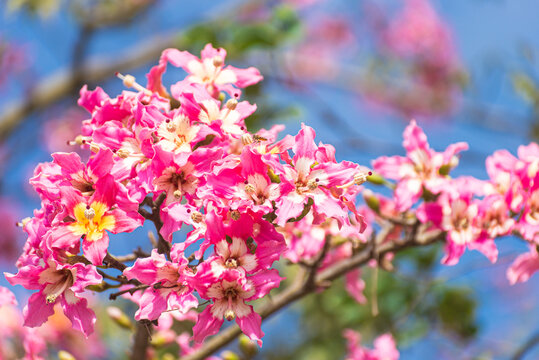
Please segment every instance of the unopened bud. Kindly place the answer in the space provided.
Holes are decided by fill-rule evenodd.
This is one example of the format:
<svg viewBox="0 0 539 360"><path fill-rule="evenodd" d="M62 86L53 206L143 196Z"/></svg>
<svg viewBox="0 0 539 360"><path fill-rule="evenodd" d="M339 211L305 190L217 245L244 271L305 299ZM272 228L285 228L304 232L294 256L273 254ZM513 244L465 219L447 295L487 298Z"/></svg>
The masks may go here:
<svg viewBox="0 0 539 360"><path fill-rule="evenodd" d="M130 319L120 308L113 306L109 306L106 310L108 315L116 324L122 328L129 330L133 329L134 328L132 323Z"/></svg>
<svg viewBox="0 0 539 360"><path fill-rule="evenodd" d="M246 335L242 334L239 338L238 340L239 348L244 355L248 358L252 358L253 357L257 354L258 350L257 346L254 341L250 340Z"/></svg>
<svg viewBox="0 0 539 360"><path fill-rule="evenodd" d="M226 320L231 321L235 319L236 315L234 311L230 309L229 309L225 312L224 316Z"/></svg>
<svg viewBox="0 0 539 360"><path fill-rule="evenodd" d="M253 137L248 133L246 133L241 136L242 141L243 145L245 145L245 146L253 143L254 142Z"/></svg>
<svg viewBox="0 0 539 360"><path fill-rule="evenodd" d="M235 99L229 99L226 104L226 107L230 110L235 110L238 103L239 102Z"/></svg>
<svg viewBox="0 0 539 360"><path fill-rule="evenodd" d="M152 336L151 341L151 345L155 348L161 348L169 344L174 341L174 336L170 333L163 332L159 332L153 335Z"/></svg>
<svg viewBox="0 0 539 360"><path fill-rule="evenodd" d="M367 181L368 181L373 184L378 185L383 185L387 182L386 181L381 175L377 174L373 174L368 176Z"/></svg>
<svg viewBox="0 0 539 360"><path fill-rule="evenodd" d="M64 350L62 350L58 352L58 359L61 360L76 360L76 358L70 353Z"/></svg>
<svg viewBox="0 0 539 360"><path fill-rule="evenodd" d="M221 358L224 360L240 360L240 359L239 355L228 350L226 351L225 351L221 354Z"/></svg>
<svg viewBox="0 0 539 360"><path fill-rule="evenodd" d="M200 212L196 211L191 214L191 218L195 223L199 223L203 221L203 216Z"/></svg>
<svg viewBox="0 0 539 360"><path fill-rule="evenodd" d="M379 213L380 209L380 202L378 198L369 190L364 190L363 195L365 202L370 209L377 213Z"/></svg>
<svg viewBox="0 0 539 360"><path fill-rule="evenodd" d="M224 62L222 57L218 56L215 56L213 59L213 64L215 67L219 67L223 65Z"/></svg>

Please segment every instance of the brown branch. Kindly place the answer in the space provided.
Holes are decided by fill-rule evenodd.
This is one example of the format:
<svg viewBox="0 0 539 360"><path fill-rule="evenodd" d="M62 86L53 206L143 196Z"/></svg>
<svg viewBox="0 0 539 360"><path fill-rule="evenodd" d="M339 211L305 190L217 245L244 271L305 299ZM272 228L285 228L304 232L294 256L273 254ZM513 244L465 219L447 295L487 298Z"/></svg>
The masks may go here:
<svg viewBox="0 0 539 360"><path fill-rule="evenodd" d="M110 300L116 300L117 297L124 294L129 293L132 295L137 291L146 289L150 287L149 285L139 285L131 288L122 290L118 292L110 294L109 297Z"/></svg>
<svg viewBox="0 0 539 360"><path fill-rule="evenodd" d="M177 45L177 35L173 34L161 34L145 42L141 42L121 56L116 55L107 57L96 57L87 61L79 67L74 72L69 69L61 70L39 81L24 99L7 105L0 112L0 141L4 141L28 115L35 111L49 106L68 96L76 95L79 89L73 78L85 83L97 83L113 76L115 72L126 72L156 61L163 49Z"/></svg>
<svg viewBox="0 0 539 360"><path fill-rule="evenodd" d="M134 338L134 342L131 357L132 360L147 360L147 350L150 344L150 340L152 331L152 323L146 320L142 320L137 323L136 330Z"/></svg>
<svg viewBox="0 0 539 360"><path fill-rule="evenodd" d="M337 263L319 272L315 277L315 289L319 287L325 287L326 284L342 276L353 269L367 264L371 259L378 258L382 258L384 254L391 252L397 252L407 248L428 245L444 239L445 234L440 231L430 232L428 237L421 238L421 241L413 241L402 243L387 242L382 244L377 244L376 251L371 244L350 258ZM281 293L274 297L272 302L263 307L259 312L260 316L264 319L290 304L315 291L309 287L304 287L304 275L300 281L296 281ZM209 340L197 351L189 355L183 357L182 360L201 360L211 355L235 339L242 332L237 325L233 325L223 331Z"/></svg>
<svg viewBox="0 0 539 360"><path fill-rule="evenodd" d="M525 354L533 348L539 344L539 334L535 334L529 339L520 347L519 347L515 353L511 358L513 360L519 360L523 359Z"/></svg>

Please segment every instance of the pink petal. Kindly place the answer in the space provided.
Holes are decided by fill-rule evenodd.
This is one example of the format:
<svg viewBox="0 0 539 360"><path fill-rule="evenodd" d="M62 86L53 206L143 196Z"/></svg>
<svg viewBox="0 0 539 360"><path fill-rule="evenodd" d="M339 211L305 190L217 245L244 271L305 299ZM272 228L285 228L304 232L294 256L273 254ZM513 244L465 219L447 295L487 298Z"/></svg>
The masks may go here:
<svg viewBox="0 0 539 360"><path fill-rule="evenodd" d="M94 325L96 321L96 317L94 312L88 307L88 303L86 299L81 298L75 303L68 303L68 301L62 301L62 306L64 313L70 320L72 324L72 328L81 332L87 337L93 332Z"/></svg>
<svg viewBox="0 0 539 360"><path fill-rule="evenodd" d="M213 305L210 305L205 308L203 312L199 314L197 321L193 328L193 340L197 343L203 342L206 337L216 334L222 326L224 319L219 319L214 317L211 313L211 309Z"/></svg>
<svg viewBox="0 0 539 360"><path fill-rule="evenodd" d="M261 329L261 324L262 320L259 314L253 311L249 315L242 317L236 318L236 321L239 326L244 334L246 335L252 340L257 342L259 346L262 346L262 342L261 338L265 335L264 334Z"/></svg>
<svg viewBox="0 0 539 360"><path fill-rule="evenodd" d="M24 326L32 327L36 327L42 325L54 312L54 304L50 304L47 302L45 294L40 291L40 292L35 293L29 298L27 306L23 309L24 321Z"/></svg>

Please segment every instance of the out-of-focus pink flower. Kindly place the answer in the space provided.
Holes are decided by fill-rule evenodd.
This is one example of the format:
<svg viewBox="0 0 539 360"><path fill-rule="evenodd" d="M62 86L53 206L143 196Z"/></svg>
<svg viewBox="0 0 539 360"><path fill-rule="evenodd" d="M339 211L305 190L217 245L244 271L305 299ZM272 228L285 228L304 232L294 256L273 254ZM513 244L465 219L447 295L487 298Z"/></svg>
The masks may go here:
<svg viewBox="0 0 539 360"><path fill-rule="evenodd" d="M529 252L519 255L508 270L507 273L507 277L510 283L514 284L518 282L526 282L534 272L535 273L539 268L539 257L537 247L532 245Z"/></svg>
<svg viewBox="0 0 539 360"><path fill-rule="evenodd" d="M425 134L413 119L405 130L403 135L404 139L403 144L407 152L407 157L395 156L389 157L383 156L373 161L373 169L385 177L399 181L395 190L397 210L402 211L409 209L423 194L425 189L434 194L439 194L447 183L449 171L458 164L457 154L461 151L468 149L468 145L462 142L451 144L443 153L439 153L430 148Z"/></svg>
<svg viewBox="0 0 539 360"><path fill-rule="evenodd" d="M352 330L348 329L344 331L343 336L347 339L348 345L347 344L348 352L345 358L347 360L398 360L400 355L398 351L394 340L391 334L384 334L375 339L374 344L374 349L369 349L361 346L361 338L360 334Z"/></svg>

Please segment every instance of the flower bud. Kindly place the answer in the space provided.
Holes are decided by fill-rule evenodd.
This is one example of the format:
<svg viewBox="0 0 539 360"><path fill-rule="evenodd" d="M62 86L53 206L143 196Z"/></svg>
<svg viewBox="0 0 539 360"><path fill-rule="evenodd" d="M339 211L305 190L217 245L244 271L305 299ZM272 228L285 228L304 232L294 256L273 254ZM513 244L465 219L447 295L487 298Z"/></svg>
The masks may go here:
<svg viewBox="0 0 539 360"><path fill-rule="evenodd" d="M68 352L64 350L62 350L58 352L58 359L61 360L76 360L76 359L73 355Z"/></svg>
<svg viewBox="0 0 539 360"><path fill-rule="evenodd" d="M381 212L380 211L380 202L378 198L370 191L368 190L363 191L363 195L365 202L370 209L377 213Z"/></svg>
<svg viewBox="0 0 539 360"><path fill-rule="evenodd" d="M246 336L247 335L241 334L238 340L238 342L239 348L244 355L248 358L252 358L253 357L257 354L258 350L258 349L255 343Z"/></svg>
<svg viewBox="0 0 539 360"><path fill-rule="evenodd" d="M155 348L160 348L165 346L173 342L174 340L174 336L171 336L171 333L160 332L156 332L158 333L152 335L151 341L151 345Z"/></svg>
<svg viewBox="0 0 539 360"><path fill-rule="evenodd" d="M374 174L368 176L367 179L370 183L377 185L383 185L387 182L386 181L381 175L372 173Z"/></svg>
<svg viewBox="0 0 539 360"><path fill-rule="evenodd" d="M237 354L227 350L222 353L221 356L223 360L240 360L240 358Z"/></svg>
<svg viewBox="0 0 539 360"><path fill-rule="evenodd" d="M130 319L120 308L113 306L109 306L106 310L109 317L118 325L122 328L130 330L134 328L132 323Z"/></svg>

